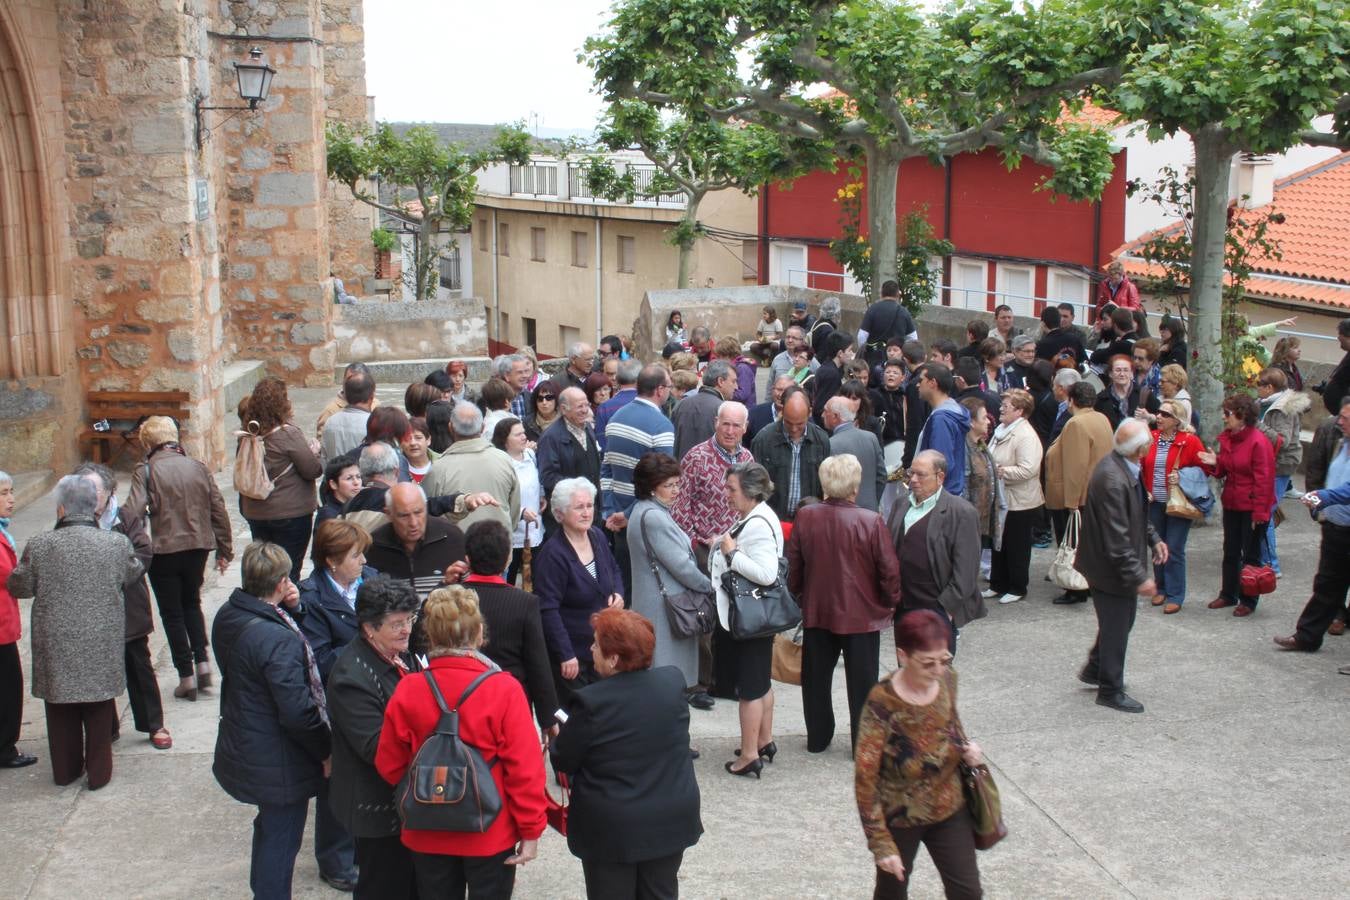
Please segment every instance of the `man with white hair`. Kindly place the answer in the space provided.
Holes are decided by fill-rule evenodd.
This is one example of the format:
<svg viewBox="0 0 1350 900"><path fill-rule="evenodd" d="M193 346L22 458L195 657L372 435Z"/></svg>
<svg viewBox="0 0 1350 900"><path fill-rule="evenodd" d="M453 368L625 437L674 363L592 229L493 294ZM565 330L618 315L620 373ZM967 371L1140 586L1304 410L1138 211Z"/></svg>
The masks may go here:
<svg viewBox="0 0 1350 900"><path fill-rule="evenodd" d="M389 490L399 483L399 456L390 444L377 441L362 448L358 464L363 484L363 488L343 506L339 517L361 526L371 533L388 522L387 509L387 495ZM456 492L443 496L434 496L427 499L428 513L432 516L462 517L482 506L499 506L499 501L487 492ZM316 560L316 565L321 565L322 561Z"/></svg>
<svg viewBox="0 0 1350 900"><path fill-rule="evenodd" d="M431 591L443 584L458 583L468 571L464 533L453 524L439 517L429 516L426 496L419 485L414 483L399 483L390 488L386 495L387 522L371 533L371 544L366 553L367 564L381 573L410 584L423 602Z"/></svg>
<svg viewBox="0 0 1350 900"><path fill-rule="evenodd" d="M554 376L553 381L559 394L570 387L582 388L586 377L591 373L595 358L595 352L593 347L587 343L579 341L568 346L567 351L568 365L563 371Z"/></svg>
<svg viewBox="0 0 1350 900"><path fill-rule="evenodd" d="M450 426L455 438L454 442L433 464L421 485L429 498L458 493L487 492L497 501L495 505L482 505L466 513L458 522L463 529L478 520L495 519L513 533L521 515L521 490L519 480L510 457L483 437L483 414L475 405L461 400L455 406L451 414Z"/></svg>
<svg viewBox="0 0 1350 900"><path fill-rule="evenodd" d="M529 359L522 354L509 354L495 358L493 362L494 374L498 377L511 389L512 395L510 406L510 412L513 417L523 420L533 412L531 395L526 389L531 376L532 368Z"/></svg>
<svg viewBox="0 0 1350 900"><path fill-rule="evenodd" d="M878 438L872 431L856 428L857 401L841 396L835 396L827 401L822 416L824 428L831 434L830 441L831 455L850 454L857 458L862 468L862 478L856 504L860 507L876 512L886 483L887 472L883 452Z"/></svg>
<svg viewBox="0 0 1350 900"><path fill-rule="evenodd" d="M1082 511L1081 532L1075 567L1089 582L1098 623L1098 634L1078 679L1098 688L1097 704L1124 712L1143 713L1144 706L1124 692L1124 664L1129 635L1134 623L1139 595L1150 596L1156 593L1152 566L1165 564L1169 550L1148 521L1143 492L1140 488L1140 462L1153 440L1145 422L1129 418L1115 430L1113 451L1103 458L1092 473Z"/></svg>

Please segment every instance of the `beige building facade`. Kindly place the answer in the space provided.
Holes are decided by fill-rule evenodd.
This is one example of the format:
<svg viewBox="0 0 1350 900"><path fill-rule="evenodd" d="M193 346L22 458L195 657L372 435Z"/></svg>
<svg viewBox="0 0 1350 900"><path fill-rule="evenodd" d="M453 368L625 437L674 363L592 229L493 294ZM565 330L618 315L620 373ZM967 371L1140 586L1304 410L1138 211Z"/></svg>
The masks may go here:
<svg viewBox="0 0 1350 900"><path fill-rule="evenodd" d="M543 356L564 356L568 344L581 339L593 344L604 334L632 335L645 292L676 287L679 250L666 239L685 211L682 196L662 195L659 200L613 203L591 199L565 161L539 159L527 167L495 167L482 174L471 234L460 239L472 245L472 293L485 304L494 351L530 345ZM700 206L698 220L715 233L700 237L693 250L691 285L699 287L729 287L758 283L757 200L740 192L727 190L708 195Z"/></svg>

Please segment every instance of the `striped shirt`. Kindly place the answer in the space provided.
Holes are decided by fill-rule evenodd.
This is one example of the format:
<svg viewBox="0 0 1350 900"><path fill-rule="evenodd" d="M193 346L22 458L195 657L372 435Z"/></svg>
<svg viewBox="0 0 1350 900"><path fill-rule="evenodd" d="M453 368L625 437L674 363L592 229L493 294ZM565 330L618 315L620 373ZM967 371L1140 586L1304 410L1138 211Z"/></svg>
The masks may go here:
<svg viewBox="0 0 1350 900"><path fill-rule="evenodd" d="M673 457L675 440L674 427L658 407L646 398L639 397L617 411L606 426L605 437L605 451L601 466L602 515L606 518L616 512L627 513L635 502L633 483L633 471L642 456L650 452L662 452Z"/></svg>
<svg viewBox="0 0 1350 900"><path fill-rule="evenodd" d="M1166 463L1173 441L1160 436L1155 443L1153 466L1153 483L1149 486L1151 498L1157 502L1166 503L1168 498Z"/></svg>

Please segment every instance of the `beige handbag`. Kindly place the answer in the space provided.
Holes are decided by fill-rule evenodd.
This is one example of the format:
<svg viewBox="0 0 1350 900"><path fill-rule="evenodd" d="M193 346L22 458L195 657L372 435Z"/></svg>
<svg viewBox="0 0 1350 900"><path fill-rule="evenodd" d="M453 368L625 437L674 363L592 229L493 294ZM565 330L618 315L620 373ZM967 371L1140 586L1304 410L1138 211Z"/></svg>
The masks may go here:
<svg viewBox="0 0 1350 900"><path fill-rule="evenodd" d="M771 679L786 684L801 685L802 655L802 631L799 626L791 636L781 633L774 636L772 650Z"/></svg>
<svg viewBox="0 0 1350 900"><path fill-rule="evenodd" d="M1204 515L1190 500L1177 484L1169 484L1168 489L1168 497L1165 511L1167 515L1190 520L1204 519Z"/></svg>
<svg viewBox="0 0 1350 900"><path fill-rule="evenodd" d="M1074 566L1078 546L1081 521L1081 512L1075 508L1069 517L1066 532L1049 570L1049 576L1052 582L1066 591L1087 591L1089 586L1085 578Z"/></svg>

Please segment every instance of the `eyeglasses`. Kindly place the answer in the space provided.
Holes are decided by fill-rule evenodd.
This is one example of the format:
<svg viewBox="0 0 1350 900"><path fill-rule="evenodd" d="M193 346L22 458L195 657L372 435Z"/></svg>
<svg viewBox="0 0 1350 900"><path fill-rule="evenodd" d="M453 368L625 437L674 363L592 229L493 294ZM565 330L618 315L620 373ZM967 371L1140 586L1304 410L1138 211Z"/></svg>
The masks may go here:
<svg viewBox="0 0 1350 900"><path fill-rule="evenodd" d="M1176 418L1173 414L1165 411L1161 411L1157 413L1157 418L1167 418L1172 419Z"/></svg>
<svg viewBox="0 0 1350 900"><path fill-rule="evenodd" d="M417 614L413 614L405 619L387 619L380 624L382 628L387 628L394 632L411 631L419 618Z"/></svg>
<svg viewBox="0 0 1350 900"><path fill-rule="evenodd" d="M556 396L549 394L541 394L536 398L537 402L540 401L556 402Z"/></svg>

